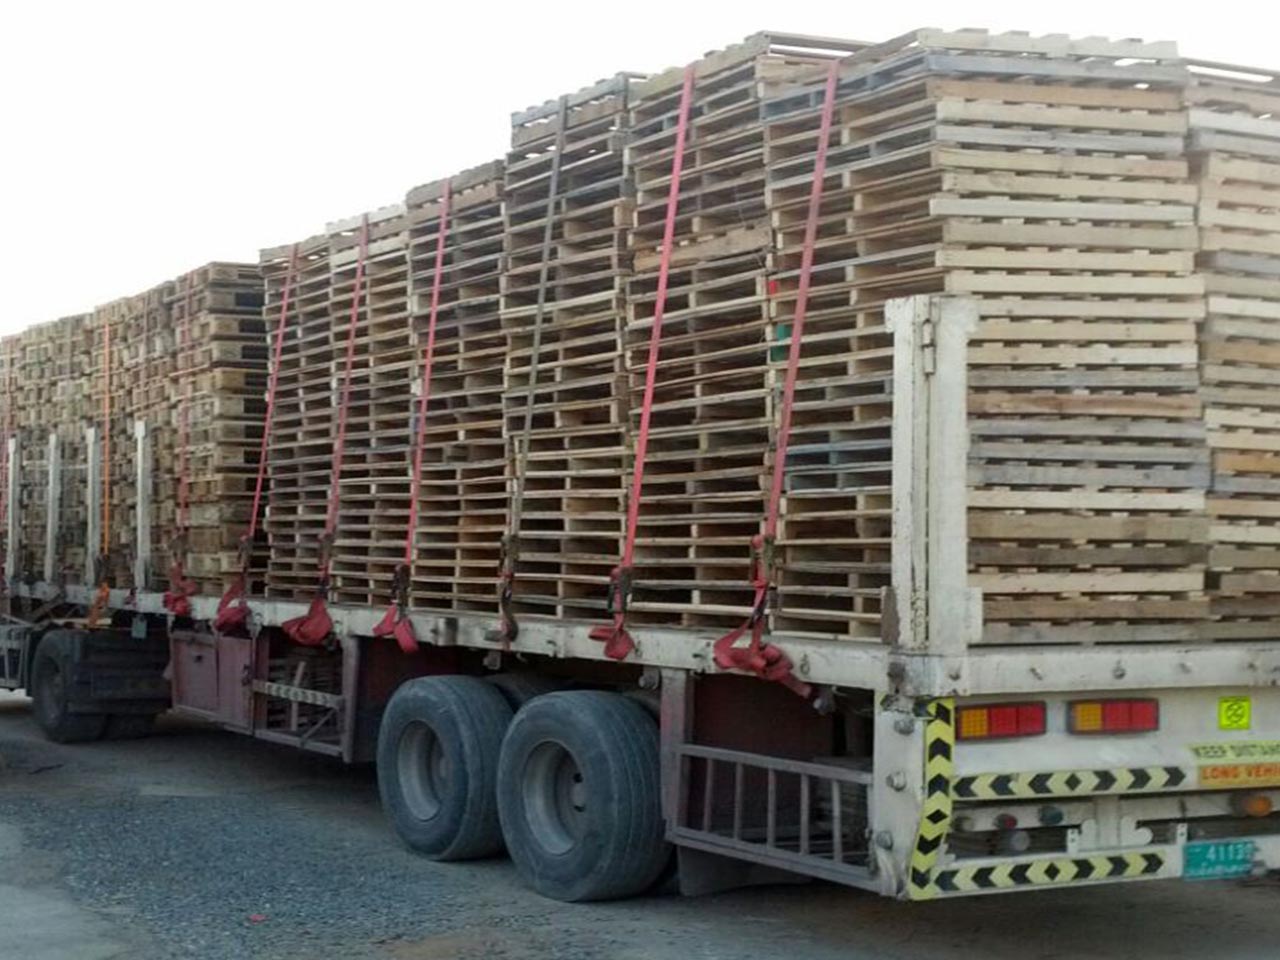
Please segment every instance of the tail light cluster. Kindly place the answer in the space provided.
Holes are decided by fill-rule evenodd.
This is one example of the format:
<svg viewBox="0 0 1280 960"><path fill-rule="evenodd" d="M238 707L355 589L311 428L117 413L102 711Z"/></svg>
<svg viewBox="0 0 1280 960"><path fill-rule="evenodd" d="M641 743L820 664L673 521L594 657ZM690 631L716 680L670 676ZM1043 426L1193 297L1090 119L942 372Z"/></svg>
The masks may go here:
<svg viewBox="0 0 1280 960"><path fill-rule="evenodd" d="M997 704L961 707L958 712L957 738L961 740L983 740L1042 735L1046 729L1046 707L1043 701L1011 704Z"/></svg>
<svg viewBox="0 0 1280 960"><path fill-rule="evenodd" d="M1073 734L1094 735L1142 733L1159 730L1159 702L1150 698L1075 700L1067 704L1067 730ZM957 739L965 741L1002 739L1043 735L1046 731L1046 705L1043 701L965 706L959 708L957 714Z"/></svg>
<svg viewBox="0 0 1280 960"><path fill-rule="evenodd" d="M1068 704L1068 730L1074 734L1104 734L1150 732L1159 729L1159 702L1154 699L1109 699L1099 700L1074 701Z"/></svg>

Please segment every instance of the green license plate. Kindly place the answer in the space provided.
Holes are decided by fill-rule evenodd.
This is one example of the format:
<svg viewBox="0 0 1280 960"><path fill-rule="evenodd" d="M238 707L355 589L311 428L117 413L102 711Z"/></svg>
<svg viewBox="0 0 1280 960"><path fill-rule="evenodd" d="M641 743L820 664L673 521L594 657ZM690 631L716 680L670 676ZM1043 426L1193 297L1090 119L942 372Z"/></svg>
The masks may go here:
<svg viewBox="0 0 1280 960"><path fill-rule="evenodd" d="M1220 879L1244 876L1251 872L1256 853L1256 844L1252 841L1189 842L1184 848L1184 879Z"/></svg>

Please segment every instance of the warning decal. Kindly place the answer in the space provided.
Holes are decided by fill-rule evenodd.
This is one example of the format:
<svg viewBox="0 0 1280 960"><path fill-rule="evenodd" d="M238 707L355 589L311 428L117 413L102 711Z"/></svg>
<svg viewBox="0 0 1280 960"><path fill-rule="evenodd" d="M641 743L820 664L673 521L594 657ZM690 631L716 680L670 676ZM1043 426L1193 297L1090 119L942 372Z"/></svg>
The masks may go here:
<svg viewBox="0 0 1280 960"><path fill-rule="evenodd" d="M909 865L908 895L912 899L927 899L935 894L931 876L941 848L949 831L952 811L951 796L955 734L954 715L954 700L940 699L928 704L928 719L925 726L925 787L919 829Z"/></svg>
<svg viewBox="0 0 1280 960"><path fill-rule="evenodd" d="M1249 730L1251 726L1251 699L1247 696L1220 697L1218 709L1218 725L1220 730Z"/></svg>

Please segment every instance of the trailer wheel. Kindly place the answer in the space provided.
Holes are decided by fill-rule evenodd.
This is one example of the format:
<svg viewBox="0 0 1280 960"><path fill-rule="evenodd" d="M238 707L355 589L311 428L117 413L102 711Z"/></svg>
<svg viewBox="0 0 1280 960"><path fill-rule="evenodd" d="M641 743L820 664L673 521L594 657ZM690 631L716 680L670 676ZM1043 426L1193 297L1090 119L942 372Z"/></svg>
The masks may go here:
<svg viewBox="0 0 1280 960"><path fill-rule="evenodd" d="M53 631L46 635L37 647L32 663L31 679L33 710L37 722L48 738L56 742L69 743L96 740L102 735L107 719L102 713L74 713L69 710L70 680L75 646L75 635L70 631Z"/></svg>
<svg viewBox="0 0 1280 960"><path fill-rule="evenodd" d="M599 691L563 691L538 697L518 712L504 739L498 775L498 805L508 850L523 878L540 894L562 901L606 900L637 894L651 887L668 861L670 850L664 839L660 802L659 741L656 722L641 705L621 695Z"/></svg>
<svg viewBox="0 0 1280 960"><path fill-rule="evenodd" d="M150 736L153 731L157 717L157 714L111 714L106 717L104 739L115 740L141 739Z"/></svg>
<svg viewBox="0 0 1280 960"><path fill-rule="evenodd" d="M398 835L411 848L437 860L460 860L492 855L502 850L502 836L496 808L495 785L498 758L504 733L513 713L500 691L482 679L468 676L434 676L408 680L395 691L384 714L378 736L377 771L381 801Z"/></svg>
<svg viewBox="0 0 1280 960"><path fill-rule="evenodd" d="M493 674L484 678L502 693L510 705L513 711L517 711L529 701L536 697L563 689L562 684L548 677L536 673L520 671Z"/></svg>

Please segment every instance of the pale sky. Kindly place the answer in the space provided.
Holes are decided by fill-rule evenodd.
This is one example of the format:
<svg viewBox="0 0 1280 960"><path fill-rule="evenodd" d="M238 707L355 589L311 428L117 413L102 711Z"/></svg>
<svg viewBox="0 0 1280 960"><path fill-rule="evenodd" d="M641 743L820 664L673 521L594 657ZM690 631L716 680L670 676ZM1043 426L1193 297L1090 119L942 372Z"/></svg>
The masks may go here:
<svg viewBox="0 0 1280 960"><path fill-rule="evenodd" d="M684 63L762 29L879 41L918 27L975 27L1178 41L1185 56L1280 67L1273 43L1280 18L1275 2L1109 2L1035 3L982 0L901 3L627 0L414 3L391 0L222 0L218 3L126 0L86 3L8 0L0 14L0 266L7 281L0 302L0 334L134 293L212 259L256 261L258 248L290 242L320 230L326 221L401 200L406 188L500 156L507 145L510 113L623 70L649 72Z"/></svg>

